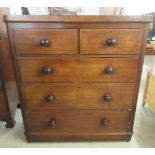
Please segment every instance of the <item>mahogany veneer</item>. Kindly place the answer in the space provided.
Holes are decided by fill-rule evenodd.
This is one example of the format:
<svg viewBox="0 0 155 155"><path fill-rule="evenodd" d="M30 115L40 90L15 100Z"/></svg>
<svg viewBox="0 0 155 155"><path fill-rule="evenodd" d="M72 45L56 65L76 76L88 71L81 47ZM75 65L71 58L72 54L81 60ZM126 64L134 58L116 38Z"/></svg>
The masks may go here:
<svg viewBox="0 0 155 155"><path fill-rule="evenodd" d="M59 141L66 140L71 141L80 140L120 140L129 141L132 135L133 125L141 73L143 61L144 50L147 33L147 27L152 18L144 16L5 16L4 19L7 25L9 35L9 39L16 72L16 76L18 83L18 89L20 96L21 105L25 128L25 133L28 141Z"/></svg>

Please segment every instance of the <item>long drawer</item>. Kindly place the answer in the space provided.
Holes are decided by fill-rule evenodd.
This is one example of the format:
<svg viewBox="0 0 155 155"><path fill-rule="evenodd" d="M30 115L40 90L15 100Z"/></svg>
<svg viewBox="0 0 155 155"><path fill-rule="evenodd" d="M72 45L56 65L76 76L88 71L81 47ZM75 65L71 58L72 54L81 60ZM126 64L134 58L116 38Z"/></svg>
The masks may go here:
<svg viewBox="0 0 155 155"><path fill-rule="evenodd" d="M32 110L39 110L60 109L127 109L131 108L132 104L132 97L134 88L134 84L130 83L109 83L101 84L93 83L91 84L25 84L23 87L23 93L26 105L26 108L31 111Z"/></svg>
<svg viewBox="0 0 155 155"><path fill-rule="evenodd" d="M77 30L75 29L15 29L14 31L14 35L16 50L17 53L22 54L76 54L77 48Z"/></svg>
<svg viewBox="0 0 155 155"><path fill-rule="evenodd" d="M139 52L140 52L140 44L142 36L142 30L140 29L81 29L80 32L80 53L83 54L135 54Z"/></svg>
<svg viewBox="0 0 155 155"><path fill-rule="evenodd" d="M24 82L134 82L136 78L136 74L138 65L138 61L137 58L59 58L36 57L22 57L20 58L19 59L19 63L22 80Z"/></svg>
<svg viewBox="0 0 155 155"><path fill-rule="evenodd" d="M128 126L129 117L130 111L108 110L60 110L50 110L52 111L32 112L27 113L29 125L30 132L40 132L45 133L49 135L51 134L64 133L84 133L82 134L89 133L118 133L116 132L122 133L127 132Z"/></svg>

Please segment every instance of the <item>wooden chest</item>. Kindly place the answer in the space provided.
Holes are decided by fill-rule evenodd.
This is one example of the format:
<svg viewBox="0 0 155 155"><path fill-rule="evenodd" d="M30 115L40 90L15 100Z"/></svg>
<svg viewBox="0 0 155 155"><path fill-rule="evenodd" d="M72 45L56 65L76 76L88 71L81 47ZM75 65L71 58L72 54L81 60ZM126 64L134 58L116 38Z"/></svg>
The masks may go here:
<svg viewBox="0 0 155 155"><path fill-rule="evenodd" d="M17 104L19 104L18 94L17 91L17 87L15 78L15 74L12 62L12 60L9 46L8 39L6 38L4 38L0 40L0 121L5 121L6 123L6 127L8 128L10 128L14 127L15 123L15 121L14 119L17 106Z"/></svg>
<svg viewBox="0 0 155 155"><path fill-rule="evenodd" d="M25 128L25 133L28 141L61 141L66 140L70 141L81 140L120 140L129 141L132 135L133 124L141 73L143 58L143 54L147 33L147 24L151 21L151 17L141 16L79 16L5 16L4 19L7 24L9 34L10 44L14 61L14 66L16 70L16 76L18 83L18 88L20 96L21 105Z"/></svg>

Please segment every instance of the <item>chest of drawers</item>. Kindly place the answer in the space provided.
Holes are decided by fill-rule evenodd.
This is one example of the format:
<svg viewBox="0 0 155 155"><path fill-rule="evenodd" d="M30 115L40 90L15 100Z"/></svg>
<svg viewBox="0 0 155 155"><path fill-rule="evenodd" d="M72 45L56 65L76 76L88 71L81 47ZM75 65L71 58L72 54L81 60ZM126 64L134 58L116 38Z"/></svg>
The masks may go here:
<svg viewBox="0 0 155 155"><path fill-rule="evenodd" d="M151 17L141 16L128 16L126 17L114 16L40 16L5 16L4 19L7 25L14 64L20 97L21 105L25 128L25 133L28 141L60 141L67 140L71 141L80 140L131 140L134 118L143 59L143 54L147 32L147 24L151 21Z"/></svg>
<svg viewBox="0 0 155 155"><path fill-rule="evenodd" d="M15 123L15 121L14 119L17 106L17 104L19 104L18 94L17 91L17 87L15 79L15 75L13 66L12 61L10 50L7 37L0 40L0 121L4 121L6 122L6 126L7 128L11 128L14 127Z"/></svg>

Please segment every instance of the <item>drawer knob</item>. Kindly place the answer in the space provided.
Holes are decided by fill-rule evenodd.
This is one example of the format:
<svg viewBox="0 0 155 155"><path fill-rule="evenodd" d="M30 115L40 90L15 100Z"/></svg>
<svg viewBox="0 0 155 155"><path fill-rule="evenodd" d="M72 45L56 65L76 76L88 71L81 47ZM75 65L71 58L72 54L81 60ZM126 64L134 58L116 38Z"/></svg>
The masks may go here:
<svg viewBox="0 0 155 155"><path fill-rule="evenodd" d="M51 119L48 124L48 127L51 128L55 127L56 125L56 120L55 119Z"/></svg>
<svg viewBox="0 0 155 155"><path fill-rule="evenodd" d="M40 45L44 47L49 45L50 43L51 42L47 39L43 39L40 41Z"/></svg>
<svg viewBox="0 0 155 155"><path fill-rule="evenodd" d="M42 70L42 71L44 75L48 75L48 74L52 73L52 68L50 67L44 67Z"/></svg>
<svg viewBox="0 0 155 155"><path fill-rule="evenodd" d="M108 124L109 124L107 119L102 119L101 122L101 126L104 127L108 126Z"/></svg>
<svg viewBox="0 0 155 155"><path fill-rule="evenodd" d="M105 102L110 102L111 100L111 95L110 94L106 94L106 96L105 94L103 98Z"/></svg>
<svg viewBox="0 0 155 155"><path fill-rule="evenodd" d="M106 74L110 74L113 73L113 69L110 65L109 67L106 67L104 71L105 71Z"/></svg>
<svg viewBox="0 0 155 155"><path fill-rule="evenodd" d="M55 98L55 96L53 95L49 95L46 97L46 101L49 103L54 102Z"/></svg>
<svg viewBox="0 0 155 155"><path fill-rule="evenodd" d="M112 38L114 39L109 39L106 41L106 45L109 46L114 46L116 43L116 39Z"/></svg>

